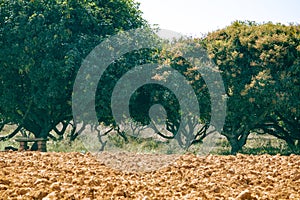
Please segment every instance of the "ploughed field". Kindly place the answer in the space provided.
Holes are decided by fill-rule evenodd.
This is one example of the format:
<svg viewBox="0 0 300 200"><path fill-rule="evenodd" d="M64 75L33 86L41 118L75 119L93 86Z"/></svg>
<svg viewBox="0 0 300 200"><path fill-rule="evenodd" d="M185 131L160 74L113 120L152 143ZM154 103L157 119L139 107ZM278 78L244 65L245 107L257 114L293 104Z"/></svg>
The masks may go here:
<svg viewBox="0 0 300 200"><path fill-rule="evenodd" d="M300 199L300 156L293 155L289 156L272 156L268 155L252 156L239 154L235 156L205 156L185 155L181 156L175 161L161 168L162 162L175 156L162 155L154 157L144 154L132 155L134 154L123 154L117 155L126 162L115 164L116 168L108 167L113 161L105 162L100 161L90 154L74 153L45 153L29 152L0 152L0 199ZM110 157L114 157L114 153L106 153L103 157L108 161ZM145 168L135 168L136 162L141 167ZM118 170L121 166L124 170Z"/></svg>

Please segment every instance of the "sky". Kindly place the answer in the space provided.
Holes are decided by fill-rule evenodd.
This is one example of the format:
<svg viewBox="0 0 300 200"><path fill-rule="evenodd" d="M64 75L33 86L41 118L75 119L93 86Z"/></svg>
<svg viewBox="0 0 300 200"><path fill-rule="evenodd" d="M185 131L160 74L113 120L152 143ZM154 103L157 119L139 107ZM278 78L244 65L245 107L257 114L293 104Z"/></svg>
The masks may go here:
<svg viewBox="0 0 300 200"><path fill-rule="evenodd" d="M190 36L201 36L201 35L227 26L236 20L247 20L259 22L259 23L266 22L282 23L287 24L291 22L296 23L300 23L300 0L218 0L135 0L140 3L140 9L143 13L143 17L151 24L158 24L161 29L166 29Z"/></svg>

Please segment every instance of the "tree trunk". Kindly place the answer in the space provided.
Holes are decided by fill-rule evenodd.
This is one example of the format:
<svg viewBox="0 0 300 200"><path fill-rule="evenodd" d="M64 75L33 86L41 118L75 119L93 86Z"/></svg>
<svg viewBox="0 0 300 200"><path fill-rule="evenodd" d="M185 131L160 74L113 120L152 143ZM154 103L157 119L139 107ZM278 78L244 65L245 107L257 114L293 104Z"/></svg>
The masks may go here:
<svg viewBox="0 0 300 200"><path fill-rule="evenodd" d="M227 138L230 144L231 148L231 153L232 155L236 155L241 149L242 147L240 146L237 138L233 137L234 138Z"/></svg>
<svg viewBox="0 0 300 200"><path fill-rule="evenodd" d="M48 128L42 128L41 131L37 132L33 132L33 133L36 139L37 138L42 138L47 139L48 135L49 131L50 132ZM36 142L34 142L31 147L30 150L33 151L37 151L38 149L38 143Z"/></svg>
<svg viewBox="0 0 300 200"><path fill-rule="evenodd" d="M34 142L31 147L30 150L31 151L37 151L38 150L38 146L37 142Z"/></svg>
<svg viewBox="0 0 300 200"><path fill-rule="evenodd" d="M232 136L234 137L230 136L226 136L227 140L229 141L231 148L231 153L232 155L236 155L242 148L246 143L248 137L250 133L251 132L244 132L244 133L237 135Z"/></svg>

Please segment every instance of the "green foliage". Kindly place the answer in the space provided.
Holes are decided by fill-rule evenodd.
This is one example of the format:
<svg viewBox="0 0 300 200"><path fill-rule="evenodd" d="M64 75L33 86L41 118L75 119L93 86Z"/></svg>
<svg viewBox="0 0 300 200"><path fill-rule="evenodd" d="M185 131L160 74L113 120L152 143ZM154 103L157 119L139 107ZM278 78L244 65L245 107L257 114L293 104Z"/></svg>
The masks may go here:
<svg viewBox="0 0 300 200"><path fill-rule="evenodd" d="M125 142L123 138L117 134L112 134L108 135L109 142L115 147L118 148L123 148L125 144Z"/></svg>
<svg viewBox="0 0 300 200"><path fill-rule="evenodd" d="M289 155L294 152L290 149L285 141L281 140L269 135L263 135L251 134L248 139L246 143L239 152L243 154L256 155L260 155L264 154L277 155L277 154L284 155ZM227 155L231 154L230 147L231 149L230 143L225 139L220 139L217 143L216 148L210 153L214 154L223 155Z"/></svg>
<svg viewBox="0 0 300 200"><path fill-rule="evenodd" d="M107 125L111 125L116 126L116 124L112 114L111 105L112 94L118 81L119 81L122 76L135 67L140 65L149 64L153 63L155 59L152 57L156 53L156 49L143 49L127 53L114 61L107 69L101 77L99 81L96 93L96 108L98 120L102 122ZM140 92L128 91L133 92L132 97L130 101L130 110L131 114L135 117L135 121L145 124L147 114L142 110L147 111L145 106L147 101L145 101L146 98L144 94L140 96ZM157 38L152 39L146 38L154 35L150 29L147 36L145 34L145 43L150 42L156 41ZM131 87L123 87L124 91ZM141 99L135 100L138 98L143 98ZM137 41L131 41L135 43Z"/></svg>
<svg viewBox="0 0 300 200"><path fill-rule="evenodd" d="M286 141L291 147L295 145L300 138L300 119L299 112L300 108L299 95L299 68L300 50L299 46L300 42L300 26L296 25L284 26L286 25L267 23L262 25L251 22L235 22L226 28L209 34L205 40L207 49L211 57L218 66L221 71L223 77L228 98L227 104L228 108L226 120L223 133L228 139L232 147L232 153L236 153L244 145L251 130L260 131L271 134Z"/></svg>
<svg viewBox="0 0 300 200"><path fill-rule="evenodd" d="M152 59L158 63L158 66L152 75L152 79L155 80L167 83L172 83L174 87L174 91L164 86L156 84L151 84L145 85L137 90L131 98L131 108L133 108L131 113L135 120L145 125L150 123L150 118L148 114L150 107L156 104L160 104L165 110L167 117L166 121L162 123L162 120L157 119L161 126L165 127L165 132L159 132L156 127L153 128L155 132L165 139L175 139L183 149L188 149L193 142L201 142L200 138L206 134L206 129L202 132L200 131L202 127L210 123L211 111L210 97L207 86L198 70L207 61L201 60L197 61L198 66L194 66L191 59L202 54L202 59L204 59L208 56L203 53L204 49L193 40L187 39L181 39L177 41L167 42L163 42L163 48L153 54ZM183 104L190 105L195 94L200 112L196 117L192 113L192 109L188 110L183 110ZM175 91L182 91L182 86L183 84L191 86L193 93L189 93L189 91L185 91L185 95L182 102L179 101ZM183 76L186 82L181 82L182 79L176 76ZM173 70L179 73L174 76ZM182 131L177 131L181 125Z"/></svg>
<svg viewBox="0 0 300 200"><path fill-rule="evenodd" d="M247 142L248 137L251 132L267 133L285 141L293 152L299 153L300 145L300 89L299 85L300 69L300 25L264 24L237 21L225 28L208 34L204 39L183 39L166 45L161 49L143 49L123 55L110 65L98 83L96 98L96 108L98 120L106 125L116 125L110 108L112 92L118 81L124 74L138 65L157 62L161 65L152 75L155 80L172 81L163 65L169 65L186 78L196 95L201 113L198 119L189 118L186 122L179 121L181 116L190 114L182 111L175 95L167 88L153 84L144 86L135 91L130 100L130 111L135 121L145 125L150 123L148 112L153 104L162 104L167 113L166 128L172 135L160 134L166 138L176 139L181 146L187 148L194 142L200 142L206 136L211 116L211 94L202 76L196 69L209 63L210 58L218 65L213 70L220 72L223 78L227 97L227 115L222 133L227 139L232 148L230 153L247 152L243 147ZM133 0L99 1L58 0L52 1L36 0L32 1L18 0L14 1L2 0L0 6L0 132L4 124L16 124L38 137L45 137L61 122L67 123L72 120L71 101L74 81L82 61L95 46L111 35L134 28L147 27L147 23L142 18L137 4ZM156 142L141 142L135 139L134 144L141 144L146 150L160 149L160 144ZM118 135L109 137L117 148L124 148L128 144ZM176 135L180 123L186 123L186 132L181 135ZM54 145L56 150L61 148L58 143ZM274 152L270 149L264 150L260 152ZM202 55L200 60L196 59L197 54ZM204 47L210 56L205 55ZM151 39L156 42L158 38ZM181 83L176 83L179 88ZM196 58L191 60L185 58ZM196 63L194 67L191 63Z"/></svg>
<svg viewBox="0 0 300 200"><path fill-rule="evenodd" d="M89 151L85 148L85 147L81 140L77 139L71 142L69 140L65 139L64 140L56 141L51 141L47 142L47 151L50 152L78 152L85 153Z"/></svg>
<svg viewBox="0 0 300 200"><path fill-rule="evenodd" d="M71 105L71 98L74 79L82 61L92 49L106 37L122 30L127 30L147 25L141 17L141 13L138 9L138 4L131 0L122 0L112 1L108 0L94 1L89 0L85 1L69 0L53 1L36 0L32 1L19 0L15 1L5 0L0 2L0 72L0 106L1 120L5 119L6 123L20 124L27 130L34 133L36 137L45 137L59 122L72 120Z"/></svg>

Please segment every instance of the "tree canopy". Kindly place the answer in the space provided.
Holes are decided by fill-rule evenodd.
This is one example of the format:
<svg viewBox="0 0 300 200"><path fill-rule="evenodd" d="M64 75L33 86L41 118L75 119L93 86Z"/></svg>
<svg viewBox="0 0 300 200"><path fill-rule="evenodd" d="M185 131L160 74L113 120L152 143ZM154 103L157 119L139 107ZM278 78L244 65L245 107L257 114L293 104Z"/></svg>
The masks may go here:
<svg viewBox="0 0 300 200"><path fill-rule="evenodd" d="M227 102L227 109L225 123L221 132L228 140L232 148L232 153L237 153L245 144L250 133L255 132L263 134L267 133L286 141L295 153L300 150L300 89L299 85L300 69L300 25L287 25L268 23L261 24L236 21L227 27L207 34L204 38L192 39L182 39L176 42L167 44L162 49L142 49L126 54L111 63L97 85L96 106L98 120L106 125L116 125L110 108L112 93L119 79L135 66L154 62L161 64L153 75L153 79L162 79L167 82L171 82L171 78L162 66L167 64L184 76L195 92L201 114L198 119L188 118L186 122L187 128L181 135L177 134L181 116L189 113L183 113L178 98L167 88L156 84L142 86L134 92L130 100L130 112L134 120L142 124L150 124L149 109L153 104L162 104L167 113L166 127L170 135L156 131L159 135L169 139L176 139L182 147L187 148L194 143L200 142L209 132L208 127L217 122L210 122L212 116L223 112L213 111L212 101L214 97L204 77L197 69L208 63L210 59L214 62L213 71L220 73L223 78ZM14 1L2 0L0 6L0 131L5 124L15 124L19 127L8 138L13 136L22 128L32 133L37 137L47 138L50 132L60 123L64 124L64 131L69 121L73 120L71 103L74 82L82 62L96 46L110 36L120 32L149 26L142 16L137 3L132 0L101 0L97 1L59 0L52 1L38 0L33 1L19 0ZM203 56L196 62L185 58L196 58L207 53L209 57Z"/></svg>
<svg viewBox="0 0 300 200"><path fill-rule="evenodd" d="M205 39L207 43L207 49L211 57L221 70L228 98L227 104L228 108L226 121L223 133L228 139L231 144L233 154L241 149L251 131L260 131L271 134L281 139L284 139L294 150L300 135L299 128L299 111L300 107L299 96L299 87L300 29L299 25L287 25L269 23L263 24L257 24L253 22L240 22L236 21L232 25L225 28L209 34Z"/></svg>
<svg viewBox="0 0 300 200"><path fill-rule="evenodd" d="M70 0L60 1L47 1L41 0L29 1L21 0L13 1L5 0L0 2L0 47L0 66L1 70L0 79L0 112L3 119L8 122L20 125L27 130L33 133L37 137L45 137L60 122L72 119L71 104L71 98L74 79L82 61L92 49L106 37L114 34L121 30L126 30L146 26L146 22L142 19L138 4L131 0L122 0L112 1L108 0L94 1L89 0L85 1Z"/></svg>

